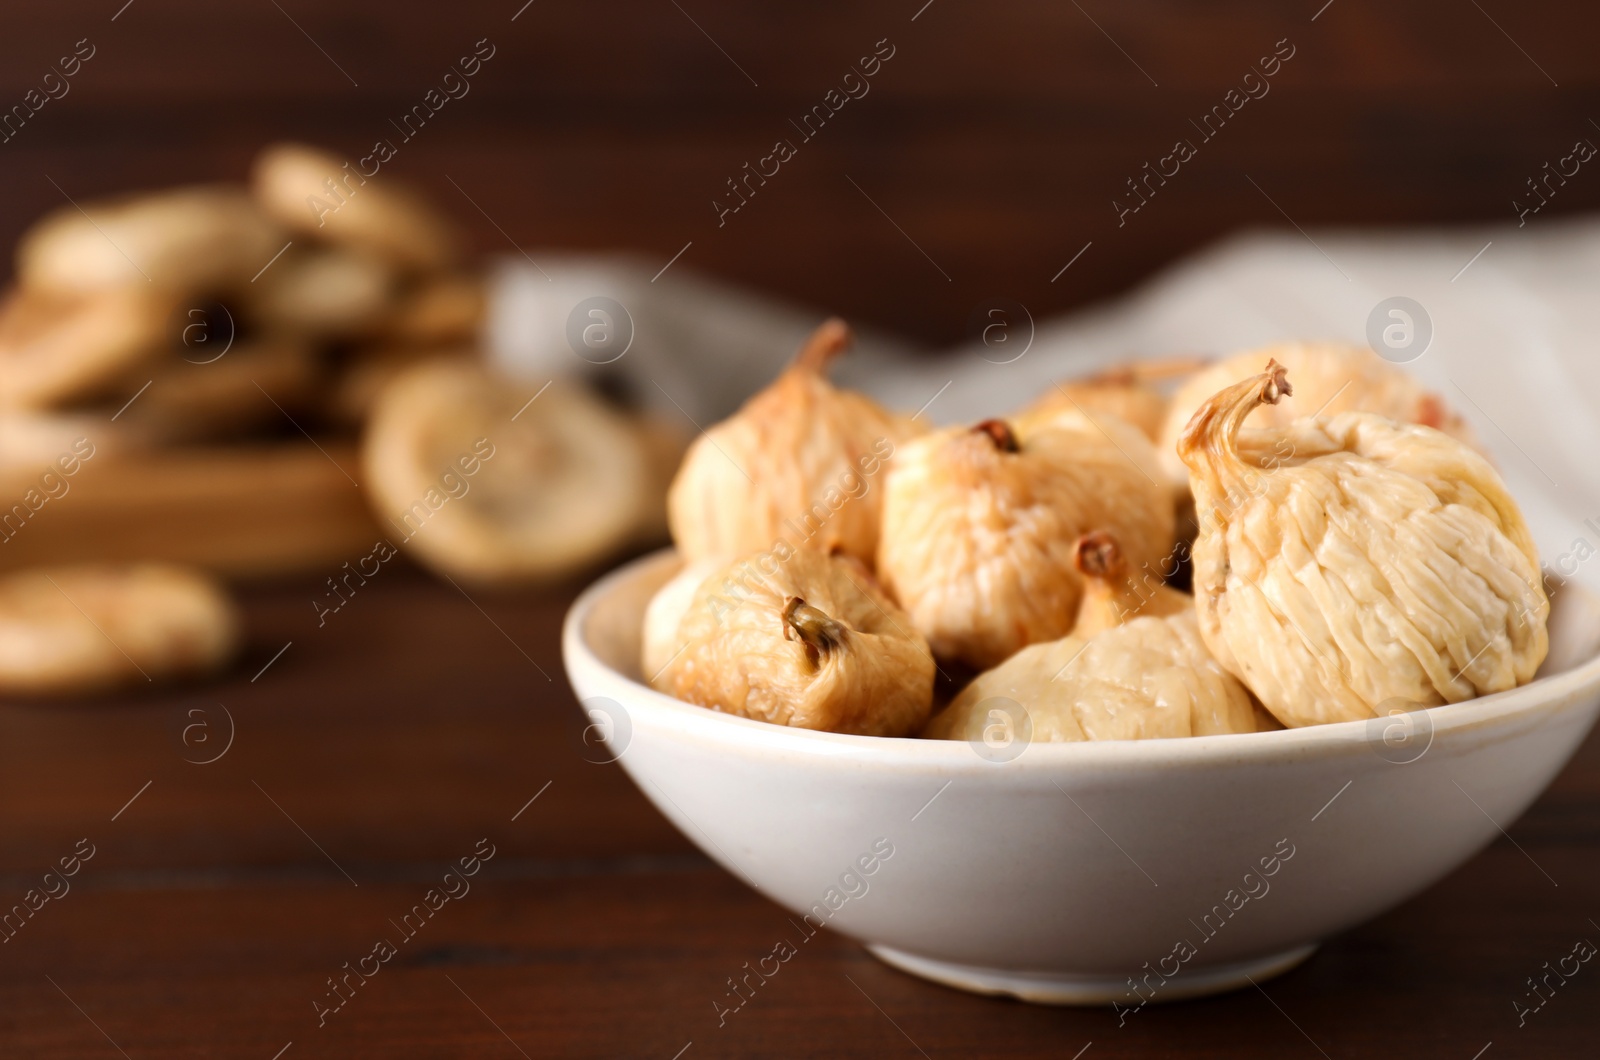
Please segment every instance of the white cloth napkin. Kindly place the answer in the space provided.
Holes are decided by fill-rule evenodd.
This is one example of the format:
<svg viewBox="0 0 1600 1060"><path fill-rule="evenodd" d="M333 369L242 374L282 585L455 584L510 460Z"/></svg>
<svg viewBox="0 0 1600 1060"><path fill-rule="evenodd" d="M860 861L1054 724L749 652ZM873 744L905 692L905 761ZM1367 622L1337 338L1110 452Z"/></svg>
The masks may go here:
<svg viewBox="0 0 1600 1060"><path fill-rule="evenodd" d="M679 262L666 271L628 255L575 255L548 251L534 255L537 267L520 258L505 258L492 274L487 333L490 356L511 373L541 382L557 375L608 376L626 381L624 389L648 406L687 417L703 428L733 412L743 400L770 382L827 314L701 276ZM914 347L867 328L857 332L855 351L848 359L856 368L909 360ZM615 328L632 326L632 343L613 361L611 351L586 348L581 332L592 322ZM596 297L609 299L622 308L599 307L606 317L588 316Z"/></svg>

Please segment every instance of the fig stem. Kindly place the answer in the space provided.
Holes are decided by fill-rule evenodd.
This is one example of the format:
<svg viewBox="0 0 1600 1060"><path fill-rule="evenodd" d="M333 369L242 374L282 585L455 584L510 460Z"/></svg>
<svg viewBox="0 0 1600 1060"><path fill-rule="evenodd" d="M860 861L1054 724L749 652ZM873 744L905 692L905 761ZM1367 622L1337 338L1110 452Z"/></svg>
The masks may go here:
<svg viewBox="0 0 1600 1060"><path fill-rule="evenodd" d="M1208 473L1225 486L1232 487L1242 484L1245 467L1237 451L1237 435L1247 417L1262 404L1276 404L1282 397L1293 395L1293 389L1287 379L1286 369L1274 359L1269 361L1264 371L1218 392L1201 405L1185 428L1176 446L1178 455L1194 474Z"/></svg>
<svg viewBox="0 0 1600 1060"><path fill-rule="evenodd" d="M1263 374L1267 377L1262 386L1260 398L1261 402L1275 405L1282 396L1292 396L1293 390L1287 379L1286 369L1274 359L1270 359Z"/></svg>
<svg viewBox="0 0 1600 1060"><path fill-rule="evenodd" d="M1126 560L1114 537L1105 531L1094 531L1080 537L1074 545L1073 562L1078 572L1086 577L1107 582L1123 578L1127 571Z"/></svg>
<svg viewBox="0 0 1600 1060"><path fill-rule="evenodd" d="M1013 453L1019 452L1019 446L1014 432L1007 423L999 419L988 419L977 424L973 429L974 433L983 433L989 436L999 451Z"/></svg>
<svg viewBox="0 0 1600 1060"><path fill-rule="evenodd" d="M786 630L785 637L798 637L805 647L809 659L813 666L819 663L822 654L834 650L843 643L845 636L845 627L821 610L808 604L802 597L790 597L786 602L783 614Z"/></svg>
<svg viewBox="0 0 1600 1060"><path fill-rule="evenodd" d="M848 325L841 318L833 317L823 322L806 341L794 360L795 366L820 375L824 373L833 360L853 343L853 335Z"/></svg>

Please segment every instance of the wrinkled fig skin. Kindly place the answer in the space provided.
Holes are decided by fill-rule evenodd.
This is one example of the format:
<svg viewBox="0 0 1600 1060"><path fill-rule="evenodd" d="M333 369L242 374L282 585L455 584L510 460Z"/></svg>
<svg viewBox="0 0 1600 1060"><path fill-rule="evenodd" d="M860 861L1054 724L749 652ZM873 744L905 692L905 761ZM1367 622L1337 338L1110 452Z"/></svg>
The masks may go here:
<svg viewBox="0 0 1600 1060"><path fill-rule="evenodd" d="M1249 420L1252 429L1285 428L1298 419L1316 416L1325 419L1346 411L1371 412L1401 423L1414 423L1435 428L1477 449L1478 443L1468 422L1403 370L1377 356L1368 348L1332 343L1289 343L1241 353L1227 358L1190 377L1173 397L1160 430L1159 452L1169 473L1181 481L1186 470L1176 455L1175 446L1194 413L1211 396L1230 385L1254 376L1268 359L1276 360L1296 383L1293 399L1260 409Z"/></svg>
<svg viewBox="0 0 1600 1060"><path fill-rule="evenodd" d="M1192 610L1162 618L1142 617L1084 639L1076 636L1026 647L998 667L977 677L922 733L928 738L979 740L997 719L991 715L995 696L1014 700L1026 710L1031 731L1023 737L1032 742L1054 742L1165 738L1253 732L1276 726L1259 715L1248 691L1210 655L1200 637Z"/></svg>
<svg viewBox="0 0 1600 1060"><path fill-rule="evenodd" d="M919 431L909 419L892 414L861 394L832 387L825 369L852 341L845 323L832 319L820 327L794 361L768 388L755 395L736 414L702 434L690 448L669 491L668 516L673 540L687 560L773 548L777 542L826 552L841 550L870 564L876 551L880 522L882 469L899 445Z"/></svg>
<svg viewBox="0 0 1600 1060"><path fill-rule="evenodd" d="M1149 470L1156 464L1152 446L1135 428L1109 417L1062 416L1033 432L1010 425L1017 451L997 442L995 427L951 428L915 439L902 447L885 481L883 535L878 556L878 575L940 657L959 660L982 670L994 666L1026 645L1058 638L1070 631L1078 609L1083 577L1073 568L1073 548L1079 535L1098 527L1116 535L1131 566L1157 569L1173 545L1173 514L1167 484Z"/></svg>
<svg viewBox="0 0 1600 1060"><path fill-rule="evenodd" d="M786 553L756 553L715 572L701 583L677 627L680 650L652 684L663 693L719 711L788 726L862 735L905 736L917 732L930 714L935 664L926 643L859 561L804 549Z"/></svg>
<svg viewBox="0 0 1600 1060"><path fill-rule="evenodd" d="M1190 470L1201 530L1192 555L1200 630L1218 661L1243 680L1278 719L1289 727L1370 717L1402 705L1432 706L1508 689L1530 680L1546 654L1548 605L1531 536L1516 505L1491 465L1467 446L1431 428L1400 424L1369 413L1350 413L1240 437L1240 426L1251 411L1288 393L1282 368L1271 362L1266 372L1222 390L1199 408L1177 450Z"/></svg>

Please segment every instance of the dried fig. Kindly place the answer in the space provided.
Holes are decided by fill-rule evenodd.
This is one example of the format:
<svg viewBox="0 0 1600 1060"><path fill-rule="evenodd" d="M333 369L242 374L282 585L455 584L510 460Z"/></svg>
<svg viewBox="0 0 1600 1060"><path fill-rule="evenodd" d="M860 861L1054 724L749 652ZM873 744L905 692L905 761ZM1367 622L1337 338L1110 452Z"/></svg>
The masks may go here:
<svg viewBox="0 0 1600 1060"><path fill-rule="evenodd" d="M448 574L484 582L559 578L595 562L629 542L653 500L649 464L629 420L577 384L548 383L548 392L492 375L480 365L458 359L415 365L388 383L375 399L361 448L366 483L378 512L421 561Z"/></svg>
<svg viewBox="0 0 1600 1060"><path fill-rule="evenodd" d="M926 728L925 737L980 740L997 720L1011 726L1018 721L1002 708L1012 701L1024 708L1030 729L1025 738L1042 742L1171 737L1257 731L1277 726L1256 704L1248 691L1211 656L1200 637L1192 598L1155 580L1134 578L1113 535L1097 530L1077 540L1073 562L1086 584L1075 629L1070 637L1025 648L997 667L979 676ZM999 707L1008 717L998 720L992 712Z"/></svg>
<svg viewBox="0 0 1600 1060"><path fill-rule="evenodd" d="M125 429L121 420L111 424L102 409L66 411L13 409L0 407L0 476L27 473L34 475L70 465L74 444L85 445L91 437L94 456L113 455L120 459L127 455L148 453L156 443L143 431ZM2 522L6 511L0 511L0 528L9 533L14 525ZM0 533L0 544L9 539L6 533Z"/></svg>
<svg viewBox="0 0 1600 1060"><path fill-rule="evenodd" d="M683 646L652 682L659 691L718 711L794 727L876 736L904 736L918 731L931 710L934 661L926 643L858 560L787 547L755 554L719 569L701 583L678 623L677 634Z"/></svg>
<svg viewBox="0 0 1600 1060"><path fill-rule="evenodd" d="M878 543L881 500L871 481L900 444L918 432L911 420L890 413L865 396L831 386L825 375L827 364L850 344L850 331L836 318L819 327L793 362L769 387L754 396L733 416L703 433L690 447L669 491L668 519L674 542L687 560L773 548L780 541L791 547L843 552L871 563Z"/></svg>
<svg viewBox="0 0 1600 1060"><path fill-rule="evenodd" d="M928 726L923 734L927 738L982 740L1010 700L1024 708L1030 730L1025 738L1033 742L1163 738L1253 732L1276 726L1257 709L1248 691L1211 656L1201 638L1193 608L1163 618L1142 617L1084 638L1074 635L1024 648L1005 662L975 679ZM1017 719L997 719L1009 726Z"/></svg>
<svg viewBox="0 0 1600 1060"><path fill-rule="evenodd" d="M35 568L0 577L0 695L83 695L160 680L189 677L219 669L236 651L240 637L240 615L223 587L207 574L185 567L143 562L135 565L99 564Z"/></svg>
<svg viewBox="0 0 1600 1060"><path fill-rule="evenodd" d="M692 602L696 591L707 578L728 566L729 562L726 557L709 557L688 563L653 595L646 608L642 626L641 671L647 681L653 681L684 647L685 643L678 635L679 623Z"/></svg>
<svg viewBox="0 0 1600 1060"><path fill-rule="evenodd" d="M1428 707L1507 689L1529 680L1546 654L1548 606L1531 535L1516 504L1488 460L1440 431L1354 411L1241 436L1241 425L1257 406L1274 404L1291 391L1284 368L1272 361L1265 372L1223 389L1202 405L1179 440L1178 451L1190 471L1201 529L1194 550L1194 579L1201 633L1220 662L1249 686L1280 722L1293 726L1370 717L1393 701Z"/></svg>
<svg viewBox="0 0 1600 1060"><path fill-rule="evenodd" d="M387 174L369 179L352 162L306 145L286 143L266 147L255 160L251 186L264 211L295 232L336 245L368 251L407 269L429 270L449 267L458 256L460 239L455 227L419 195Z"/></svg>
<svg viewBox="0 0 1600 1060"><path fill-rule="evenodd" d="M1159 449L1169 473L1181 482L1187 471L1176 456L1175 446L1196 410L1210 397L1227 386L1257 374L1258 366L1270 359L1278 361L1294 380L1294 399L1258 413L1250 422L1252 428L1284 427L1295 420L1313 416L1327 417L1346 411L1372 412L1402 423L1416 423L1436 428L1476 448L1480 447L1468 423L1436 395L1426 390L1404 371L1364 347L1330 343L1299 343L1274 346L1229 357L1192 376L1174 395L1160 433Z"/></svg>
<svg viewBox="0 0 1600 1060"><path fill-rule="evenodd" d="M1112 368L1086 378L1058 383L1045 390L1035 401L1017 413L1014 419L1027 428L1060 412L1073 410L1095 416L1108 413L1136 427L1153 442L1159 438L1170 402L1170 398L1150 384L1196 371L1202 364L1192 357L1171 357Z"/></svg>
<svg viewBox="0 0 1600 1060"><path fill-rule="evenodd" d="M163 293L129 287L91 295L59 294L22 289L0 296L0 408L46 408L100 396L123 374L148 368L170 353L171 319L177 303Z"/></svg>
<svg viewBox="0 0 1600 1060"><path fill-rule="evenodd" d="M250 319L259 326L317 338L348 338L373 328L396 303L393 271L381 258L363 252L333 248L293 249L245 288L244 307Z"/></svg>
<svg viewBox="0 0 1600 1060"><path fill-rule="evenodd" d="M16 271L19 280L29 291L82 294L127 287L176 293L217 292L247 284L284 246L290 237L256 206L244 189L223 185L204 185L144 193L103 201L64 205L34 224L18 242Z"/></svg>
<svg viewBox="0 0 1600 1060"><path fill-rule="evenodd" d="M1108 415L1096 421L1074 412L1057 414L1046 427L1017 430L1001 420L935 432L905 444L889 469L884 488L883 532L878 555L878 574L940 657L958 659L981 669L994 666L1027 644L1053 640L1069 632L1079 605L1083 580L1072 564L1076 538L1094 528L1114 533L1133 567L1158 564L1172 547L1174 519L1168 483L1159 476L1152 446L1136 429Z"/></svg>

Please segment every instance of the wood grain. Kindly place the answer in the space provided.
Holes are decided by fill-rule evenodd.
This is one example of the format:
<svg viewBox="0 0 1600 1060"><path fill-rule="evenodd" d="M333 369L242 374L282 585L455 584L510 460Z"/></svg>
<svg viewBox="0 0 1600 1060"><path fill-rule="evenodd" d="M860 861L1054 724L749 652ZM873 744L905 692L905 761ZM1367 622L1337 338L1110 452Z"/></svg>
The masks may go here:
<svg viewBox="0 0 1600 1060"><path fill-rule="evenodd" d="M422 184L467 227L481 250L506 253L549 246L636 249L661 265L692 241L680 262L935 343L962 339L978 302L998 295L1022 301L1037 318L1123 290L1168 261L1244 226L1290 227L1248 174L1300 225L1410 225L1473 220L1512 221L1526 181L1584 137L1600 137L1600 75L1586 47L1600 29L1600 9L1570 1L1472 5L1446 0L1390 5L1305 3L1238 0L1198 7L1178 2L973 5L907 2L736 5L725 1L561 3L500 0L250 4L219 10L195 0L139 0L111 24L97 4L35 6L8 12L0 39L0 99L20 98L62 49L87 34L99 47L65 98L50 102L0 150L0 244L46 209L128 188L240 176L263 141L304 138L359 158L480 38L497 48L464 98L448 103L384 169ZM1112 201L1145 163L1159 158L1280 39L1296 48L1264 98L1252 102L1135 218L1120 227ZM851 102L721 227L711 202L747 160L754 163L880 39L896 47L865 97ZM1569 181L1530 225L1600 205L1600 180L1585 170ZM1088 242L1094 247L1056 283L1050 279Z"/></svg>
<svg viewBox="0 0 1600 1060"><path fill-rule="evenodd" d="M852 942L826 932L801 943L784 912L705 860L652 809L615 766L593 766L579 758L578 712L561 674L555 636L571 590L466 596L404 567L390 566L318 628L312 577L247 592L252 648L233 676L213 684L87 705L0 703L0 894L14 902L82 837L97 847L66 893L0 946L0 1039L8 1056L116 1056L68 996L131 1057L208 1056L313 1056L673 1056L692 1040L689 1056L1069 1056L1092 1041L1088 1056L1439 1056L1469 1058L1491 1040L1491 1056L1586 1056L1600 984L1587 966L1520 1028L1511 1002L1526 997L1525 977L1600 931L1592 922L1600 844L1600 738L1591 738L1547 793L1501 840L1448 879L1379 920L1332 940L1304 967L1255 991L1148 1009L1122 1027L1109 1011L1043 1008L956 993L883 967ZM479 875L321 1026L328 978L397 932L391 924L483 837L496 848ZM801 951L741 1009L721 1022L711 1002L726 1004L727 979L785 938ZM213 764L194 765L219 747L183 738L197 708L220 741L225 706L237 725L233 747Z"/></svg>
<svg viewBox="0 0 1600 1060"><path fill-rule="evenodd" d="M75 474L42 487L40 470L7 469L0 477L0 515L10 515L0 542L0 571L38 564L96 561L162 560L196 565L232 577L254 578L326 568L326 576L335 576L341 563L368 554L381 533L354 478L360 466L354 445L329 442L321 448L310 442L104 454L81 463Z"/></svg>

